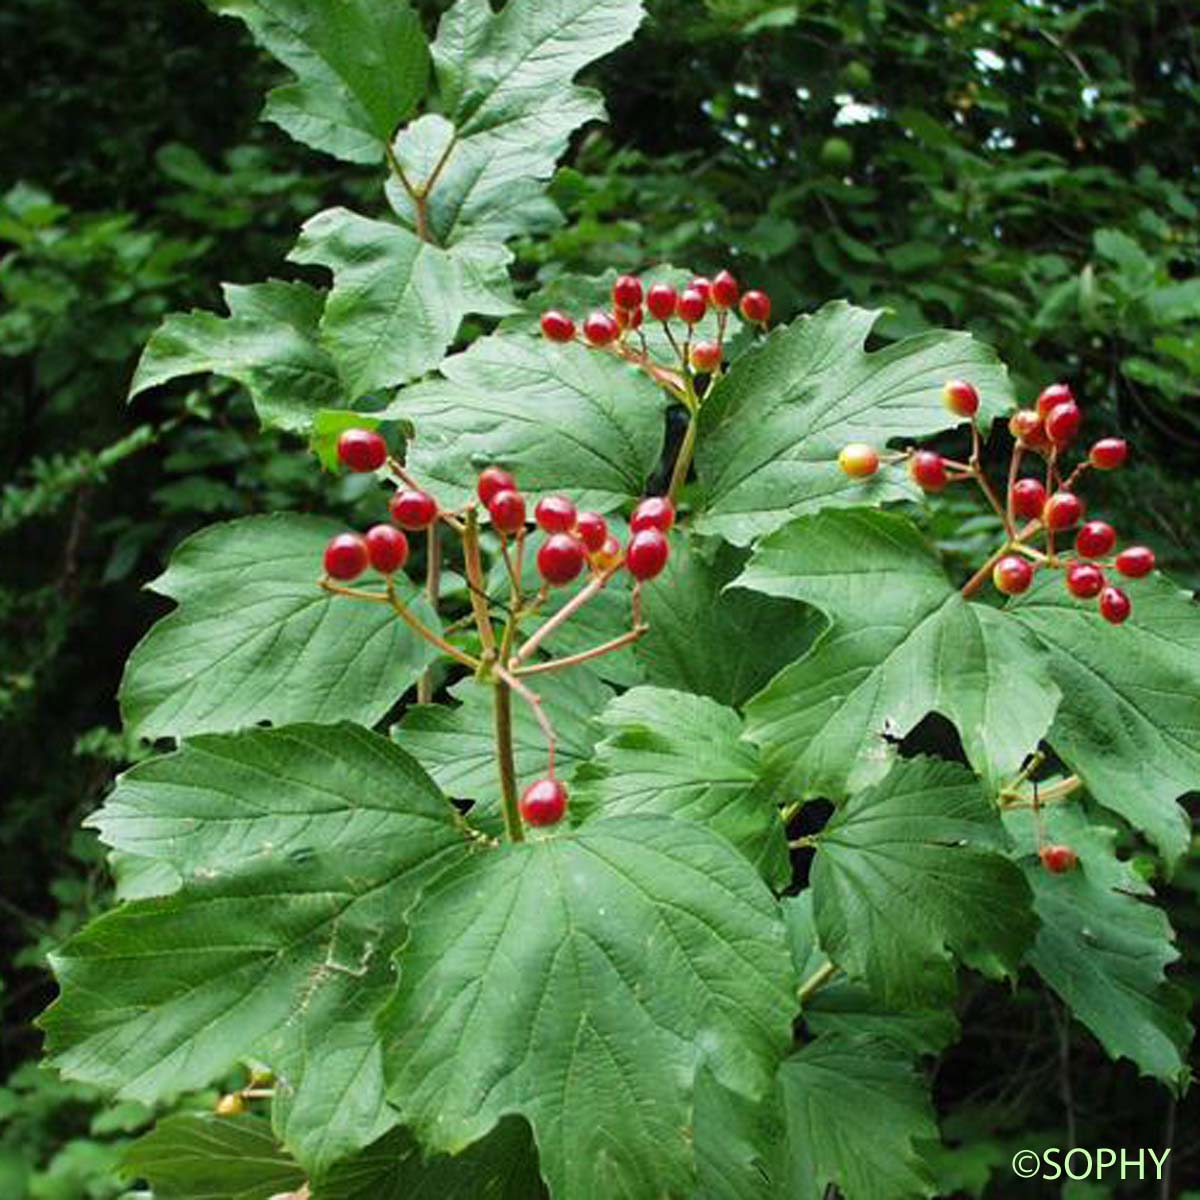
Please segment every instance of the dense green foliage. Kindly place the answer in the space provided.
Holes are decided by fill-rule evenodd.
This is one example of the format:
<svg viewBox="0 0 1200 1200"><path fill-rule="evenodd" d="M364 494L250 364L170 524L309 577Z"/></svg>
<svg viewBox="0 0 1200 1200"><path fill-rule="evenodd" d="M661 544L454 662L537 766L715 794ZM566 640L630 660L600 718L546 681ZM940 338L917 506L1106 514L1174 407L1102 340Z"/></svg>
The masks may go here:
<svg viewBox="0 0 1200 1200"><path fill-rule="evenodd" d="M164 1087L117 1103L30 1064L40 1045L30 1020L51 996L44 956L110 902L109 877L94 835L72 832L107 792L115 770L149 754L138 738L349 716L373 724L425 663L404 637L384 679L353 673L317 712L288 688L286 643L269 701L211 687L180 694L214 563L250 538L278 605L268 619L345 662L348 638L374 640L373 614L335 610L303 587L331 514L374 514L365 483L318 472L295 436L315 413L422 376L541 287L572 302L604 287L577 278L655 263L734 268L769 285L782 318L840 297L883 310L871 337L912 337L935 326L968 330L1008 364L1016 392L1068 376L1089 405L1089 420L1119 424L1139 446L1130 472L1104 482L1108 510L1155 543L1176 580L1199 580L1200 139L1196 14L1189 5L857 4L659 0L632 42L586 71L606 100L568 89L568 81L627 35L629 4L598 4L554 74L508 98L505 119L541 131L539 149L505 158L490 139L487 90L442 74L443 115L411 125L395 153L414 170L435 160L453 121L469 154L492 165L486 188L470 170L446 176L444 207L430 206L438 249L416 242L417 215L390 189L398 221L380 230L381 143L424 91L423 68L384 87L345 63L352 100L311 77L300 87L237 24L196 5L169 21L152 6L22 0L0 14L0 56L26 94L0 106L8 150L0 202L0 769L9 785L0 822L6 915L0 1196L117 1197L124 1144L171 1092L212 1083L214 1055ZM957 912L955 892L930 889L928 924L951 931L945 945L900 942L925 971L920 994L905 994L909 1042L879 1012L888 963L855 961L855 979L830 986L804 1012L820 1039L789 1062L784 1093L800 1108L821 1080L840 1085L845 1117L873 1113L890 1140L856 1152L871 1166L851 1191L1008 1186L1013 1147L1063 1144L1163 1146L1177 1129L1178 1182L1196 1179L1195 1109L1137 1076L1179 1073L1180 994L1160 986L1170 926L1137 898L1151 879L1180 936L1185 962L1171 971L1194 996L1200 883L1174 797L1194 778L1191 747L1155 747L1159 787L1097 761L1088 783L1107 811L1100 824L1071 831L1092 869L1065 900L994 852L1002 833L957 770L897 835L897 858L918 870L931 839L960 838L1014 903L1031 889L1042 927L1006 929L990 965L965 950L986 912ZM784 849L770 826L731 818L704 782L801 771L820 798L853 795L815 867L829 876L855 871L856 826L908 781L882 780L856 728L826 725L800 764L787 749L811 717L822 646L797 660L821 623L800 600L862 637L882 624L865 596L861 608L832 607L787 547L805 520L856 547L881 533L806 515L800 486L754 491L721 485L739 478L737 439L712 438L698 467L708 506L701 526L741 546L798 515L748 561L728 546L714 561L678 554L664 586L697 602L697 613L647 613L665 640L616 660L585 697L563 695L567 752L580 767L580 801L636 815L646 883L626 903L657 912L663 817L644 787L631 799L628 781L678 775L700 815L771 879L787 879ZM527 457L556 442L553 420L528 444L474 428L517 366L554 386L555 367L523 343L476 340L442 375L403 392L402 416L438 434L411 459L447 498L468 485L473 454ZM159 815L180 756L130 775L110 800L102 831L130 859L121 874L127 896L156 895L229 844L137 871L140 805ZM571 478L594 504L635 496L661 455L662 395L624 378L618 425L641 455L594 463ZM394 1099L428 1145L456 1147L471 1138L470 1076L449 1096L424 1045L395 1065ZM456 709L409 709L406 742L440 788L473 798L488 786L485 747L473 774L461 740L475 725L468 695ZM417 979L441 996L458 995L472 955L504 953L487 928L443 962L427 930L463 919L443 879L412 933ZM764 436L822 462L839 437L835 411L769 423L788 398L736 378L717 403L754 413ZM1053 694L1034 672L1011 745L974 745L977 691L936 706L960 727L967 759L985 777L1005 778L1050 714L1038 705ZM737 576L755 589L757 627L781 631L763 651L779 661L694 661L676 649L708 622L718 645ZM936 617L948 640L988 636L987 608L967 627L943 569L920 543L891 586ZM321 1194L400 1196L419 1167L406 1133L393 1133ZM797 901L786 911L797 975L845 951L846 913ZM1127 1010L1074 963L1063 921L1126 930L1111 955ZM584 878L605 851L584 837L523 868L532 884L498 863L486 886L496 895L536 885L543 876ZM952 567L977 558L991 529L951 501L919 516ZM780 929L745 928L713 898L713 943L695 946L702 965L758 929L751 956L789 978ZM952 953L995 976L1024 954L1049 986L1013 994L972 975L953 1015L945 1006ZM243 1145L206 1115L172 1116L152 1137L239 1155L267 1140L248 1122ZM842 1152L828 1113L793 1118L788 1153L836 1179ZM506 1122L469 1153L481 1181L498 1162L524 1162L511 1195L529 1195L527 1133ZM873 321L828 317L845 378L868 388L877 345L865 341ZM648 738L646 680L685 707L680 730L712 724L701 748ZM610 437L602 403L616 386L599 366L562 424ZM235 771L279 734L198 742L205 770ZM374 904L403 906L426 866L381 860ZM729 1066L697 1091L695 1123L730 1121L727 1091L746 1082ZM1059 599L1031 595L997 639L1043 638ZM878 685L895 688L907 731L941 681L914 670ZM278 1119L294 1146L319 1141L328 1115L311 1096ZM355 33L400 51L449 4ZM415 288L438 313L418 337L394 323L396 289ZM764 1042L787 1041L785 1008L762 990L729 999L755 1006ZM407 798L429 783L363 745L362 771L396 772L379 784ZM1082 630L1057 626L1060 684L1089 670ZM1188 698L1162 693L1130 735L1143 751ZM205 937L202 905L222 896L170 900L179 944ZM275 319L270 355L303 367L304 387L261 371L264 313ZM299 1178L288 1159L246 1181L246 1197L291 1187ZM135 655L117 712L123 661L152 620L168 609L140 587L179 604ZM953 751L953 734L925 722L904 749ZM665 1134L647 1177L687 1177ZM776 339L777 370L801 372L812 348ZM762 901L753 870L728 867L747 914ZM304 59L276 30L253 30L289 67ZM368 905L344 934L346 955L379 923ZM353 1058L360 1025L349 1016L329 1055ZM480 60L502 53L483 27L461 31ZM407 984L385 1016L399 1031L417 1000ZM254 286L265 277L333 285L327 303L308 287ZM326 156L255 122L266 91L269 116ZM426 828L420 861L456 852ZM884 434L934 433L938 424L887 423ZM313 332L319 327L343 357L331 368ZM674 1102L670 1087L640 1079L655 1104ZM1134 1044L1128 1031L1144 1021L1160 1039ZM570 924L579 899L564 888L558 906ZM269 1054L289 1062L308 1030ZM301 974L326 952L312 933ZM1055 746L1069 762L1074 748L1069 722ZM210 1108L215 1093L198 1090L185 1108ZM699 754L714 758L700 779L686 774ZM155 335L125 407L141 345ZM94 1019L59 1009L59 1029ZM697 832L695 856L723 861ZM243 1028L246 1056L269 1050ZM1008 834L1032 844L1016 813Z"/></svg>

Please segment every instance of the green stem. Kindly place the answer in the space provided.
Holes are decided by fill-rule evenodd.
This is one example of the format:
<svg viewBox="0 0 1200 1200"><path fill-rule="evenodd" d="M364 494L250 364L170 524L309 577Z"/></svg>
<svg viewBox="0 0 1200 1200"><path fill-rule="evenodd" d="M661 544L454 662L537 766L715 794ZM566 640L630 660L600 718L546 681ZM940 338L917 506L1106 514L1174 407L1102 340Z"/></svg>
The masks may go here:
<svg viewBox="0 0 1200 1200"><path fill-rule="evenodd" d="M692 411L689 416L688 427L675 462L668 490L668 498L675 504L689 472L694 454L697 436L698 412Z"/></svg>
<svg viewBox="0 0 1200 1200"><path fill-rule="evenodd" d="M500 780L503 817L506 835L509 841L517 843L524 841L524 831L519 809L517 780L513 747L511 687L502 679L496 678L494 682L493 714L496 757Z"/></svg>
<svg viewBox="0 0 1200 1200"><path fill-rule="evenodd" d="M827 961L802 983L798 990L798 1000L802 1005L821 987L831 979L837 970L835 964Z"/></svg>

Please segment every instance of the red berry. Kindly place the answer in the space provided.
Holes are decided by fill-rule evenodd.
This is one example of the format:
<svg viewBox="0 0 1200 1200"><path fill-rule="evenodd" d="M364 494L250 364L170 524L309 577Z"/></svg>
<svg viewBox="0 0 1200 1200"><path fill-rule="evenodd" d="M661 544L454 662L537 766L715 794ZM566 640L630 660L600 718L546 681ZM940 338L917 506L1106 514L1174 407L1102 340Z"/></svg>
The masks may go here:
<svg viewBox="0 0 1200 1200"><path fill-rule="evenodd" d="M765 326L769 322L771 311L771 302L769 297L766 293L759 290L752 290L747 292L742 296L739 309L743 318L747 321Z"/></svg>
<svg viewBox="0 0 1200 1200"><path fill-rule="evenodd" d="M365 536L370 565L381 574L390 575L402 568L407 560L409 551L408 541L403 532L391 525L380 524L369 529Z"/></svg>
<svg viewBox="0 0 1200 1200"><path fill-rule="evenodd" d="M1067 567L1065 579L1067 589L1074 596L1081 599L1090 599L1098 595L1105 585L1105 577L1100 568L1091 563L1072 563Z"/></svg>
<svg viewBox="0 0 1200 1200"><path fill-rule="evenodd" d="M665 283L657 283L651 286L647 294L646 305L653 316L660 321L668 321L675 313L678 301L678 294L675 288Z"/></svg>
<svg viewBox="0 0 1200 1200"><path fill-rule="evenodd" d="M727 270L722 270L712 279L710 298L715 307L722 310L732 309L737 302L740 290L736 278Z"/></svg>
<svg viewBox="0 0 1200 1200"><path fill-rule="evenodd" d="M1045 418L1044 423L1046 434L1052 443L1060 447L1069 444L1077 434L1082 421L1082 413L1079 407L1072 402L1064 402L1052 408Z"/></svg>
<svg viewBox="0 0 1200 1200"><path fill-rule="evenodd" d="M608 535L600 548L593 552L591 559L593 567L599 572L607 572L620 564L622 557L622 547L616 536Z"/></svg>
<svg viewBox="0 0 1200 1200"><path fill-rule="evenodd" d="M1129 616L1132 608L1130 600L1124 591L1117 587L1107 586L1101 592L1099 598L1099 611L1104 619L1113 624L1122 624Z"/></svg>
<svg viewBox="0 0 1200 1200"><path fill-rule="evenodd" d="M1012 490L1013 510L1015 515L1026 520L1031 520L1041 516L1047 498L1045 488L1039 480L1031 478L1024 478L1015 483Z"/></svg>
<svg viewBox="0 0 1200 1200"><path fill-rule="evenodd" d="M1106 556L1116 544L1116 531L1108 524L1099 520L1088 522L1081 527L1077 534L1075 544L1077 552L1085 558L1100 558Z"/></svg>
<svg viewBox="0 0 1200 1200"><path fill-rule="evenodd" d="M677 315L687 324L694 325L704 318L707 308L707 302L703 294L694 287L688 287L680 294L676 308Z"/></svg>
<svg viewBox="0 0 1200 1200"><path fill-rule="evenodd" d="M1009 422L1009 428L1011 435L1027 448L1035 450L1042 450L1049 445L1041 418L1034 410L1022 409L1013 414Z"/></svg>
<svg viewBox="0 0 1200 1200"><path fill-rule="evenodd" d="M1098 469L1109 470L1118 468L1125 462L1128 452L1128 446L1126 440L1119 438L1106 438L1098 441L1092 446L1089 452L1089 460L1092 466Z"/></svg>
<svg viewBox="0 0 1200 1200"><path fill-rule="evenodd" d="M487 506L493 527L498 531L505 534L515 534L524 528L526 517L526 507L524 497L515 489L506 489L495 494Z"/></svg>
<svg viewBox="0 0 1200 1200"><path fill-rule="evenodd" d="M539 527L548 533L568 532L576 526L577 512L575 504L566 497L555 495L543 498L536 504L534 518Z"/></svg>
<svg viewBox="0 0 1200 1200"><path fill-rule="evenodd" d="M340 434L337 441L337 455L340 462L351 470L357 472L371 472L380 468L387 459L387 446L382 436L376 432L362 429L349 429Z"/></svg>
<svg viewBox="0 0 1200 1200"><path fill-rule="evenodd" d="M478 477L476 491L480 500L485 506L489 505L494 496L499 492L506 490L516 490L515 478L507 470L494 466L490 466L482 471Z"/></svg>
<svg viewBox="0 0 1200 1200"><path fill-rule="evenodd" d="M428 528L437 519L438 507L436 500L428 493L415 489L403 489L396 492L389 501L389 509L393 519L401 528L411 531L416 531Z"/></svg>
<svg viewBox="0 0 1200 1200"><path fill-rule="evenodd" d="M1042 515L1042 520L1048 530L1059 531L1071 528L1081 520L1083 513L1083 503L1074 493L1063 491L1052 494L1047 500Z"/></svg>
<svg viewBox="0 0 1200 1200"><path fill-rule="evenodd" d="M519 804L519 810L524 821L531 826L540 827L556 824L563 816L567 807L568 793L566 787L556 779L544 778L529 785L522 794Z"/></svg>
<svg viewBox="0 0 1200 1200"><path fill-rule="evenodd" d="M716 370L721 365L722 351L721 346L717 342L709 340L702 340L694 343L690 350L690 359L693 367L697 372L710 373Z"/></svg>
<svg viewBox="0 0 1200 1200"><path fill-rule="evenodd" d="M1000 559L993 568L993 582L996 588L1005 595L1016 595L1025 592L1031 584L1033 576L1033 568L1027 560L1014 554Z"/></svg>
<svg viewBox="0 0 1200 1200"><path fill-rule="evenodd" d="M620 330L615 318L606 312L593 312L585 320L583 326L583 333L585 338L590 345L598 347L610 344L618 338Z"/></svg>
<svg viewBox="0 0 1200 1200"><path fill-rule="evenodd" d="M939 491L947 485L948 479L945 460L941 455L931 451L917 451L910 458L908 468L910 476L918 486L927 491Z"/></svg>
<svg viewBox="0 0 1200 1200"><path fill-rule="evenodd" d="M324 570L332 578L343 581L352 580L363 573L368 566L369 558L366 541L359 535L351 533L342 533L331 539L324 552Z"/></svg>
<svg viewBox="0 0 1200 1200"><path fill-rule="evenodd" d="M632 310L627 310L618 308L614 310L614 317L620 330L639 329L643 322L643 312L640 307Z"/></svg>
<svg viewBox="0 0 1200 1200"><path fill-rule="evenodd" d="M626 551L626 566L636 580L645 581L656 577L664 568L669 557L670 549L668 539L659 528L645 528L633 534Z"/></svg>
<svg viewBox="0 0 1200 1200"><path fill-rule="evenodd" d="M1045 419L1056 406L1065 403L1074 403L1075 397L1069 385L1062 383L1055 383L1044 388L1037 398L1036 407L1038 416Z"/></svg>
<svg viewBox="0 0 1200 1200"><path fill-rule="evenodd" d="M576 330L574 322L570 317L558 310L551 310L542 314L541 321L541 331L546 338L554 342L564 343L574 340Z"/></svg>
<svg viewBox="0 0 1200 1200"><path fill-rule="evenodd" d="M589 552L595 553L602 548L608 536L608 528L605 519L597 513L586 511L578 513L575 523L575 532Z"/></svg>
<svg viewBox="0 0 1200 1200"><path fill-rule="evenodd" d="M852 478L865 478L875 474L880 464L879 455L874 448L864 443L850 443L841 450L838 456L838 463L843 472Z"/></svg>
<svg viewBox="0 0 1200 1200"><path fill-rule="evenodd" d="M1143 546L1133 546L1125 549L1116 556L1115 563L1116 569L1123 575L1130 578L1140 578L1146 576L1154 569L1156 561L1154 553L1150 548Z"/></svg>
<svg viewBox="0 0 1200 1200"><path fill-rule="evenodd" d="M614 283L612 290L612 296L615 308L623 310L634 310L640 308L643 300L643 288L641 283L636 277L629 275L620 275Z"/></svg>
<svg viewBox="0 0 1200 1200"><path fill-rule="evenodd" d="M537 567L544 580L551 585L560 586L570 583L580 574L585 564L585 552L579 541L567 534L557 533L548 537L538 550L537 557Z"/></svg>
<svg viewBox="0 0 1200 1200"><path fill-rule="evenodd" d="M691 289L699 292L705 301L706 305L711 303L711 294L712 284L711 280L706 277L694 277L687 286Z"/></svg>
<svg viewBox="0 0 1200 1200"><path fill-rule="evenodd" d="M652 528L667 534L673 526L675 519L675 508L671 500L666 497L653 496L643 499L636 507L630 519L630 528L633 533Z"/></svg>
<svg viewBox="0 0 1200 1200"><path fill-rule="evenodd" d="M942 390L943 403L948 410L958 416L968 419L974 417L979 408L980 398L977 390L970 382L955 379L945 383Z"/></svg>
<svg viewBox="0 0 1200 1200"><path fill-rule="evenodd" d="M1045 869L1050 872L1056 874L1068 873L1076 868L1078 864L1078 856L1070 847L1063 845L1046 845L1039 849L1039 857Z"/></svg>

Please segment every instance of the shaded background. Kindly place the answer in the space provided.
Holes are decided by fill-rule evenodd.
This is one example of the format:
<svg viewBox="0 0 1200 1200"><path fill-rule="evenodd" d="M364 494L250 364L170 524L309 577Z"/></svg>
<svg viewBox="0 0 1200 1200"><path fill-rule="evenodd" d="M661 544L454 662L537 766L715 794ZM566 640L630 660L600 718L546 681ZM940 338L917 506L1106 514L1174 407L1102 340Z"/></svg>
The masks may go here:
<svg viewBox="0 0 1200 1200"><path fill-rule="evenodd" d="M709 271L724 265L770 289L782 319L836 297L890 310L879 331L888 338L936 325L963 327L998 346L1026 400L1050 379L1068 378L1085 404L1092 429L1121 427L1136 448L1130 468L1101 482L1104 505L1125 535L1150 541L1177 580L1200 585L1200 277L1200 168L1200 8L1193 1L1103 0L1093 3L714 0L647 0L652 17L635 41L592 73L613 119L579 136L552 188L564 225L516 247L521 281L673 261ZM163 605L141 590L180 539L205 523L273 509L352 510L365 481L322 479L300 444L257 431L248 402L224 382L207 381L125 407L124 396L143 339L168 310L219 306L218 283L287 275L283 258L301 221L322 207L376 195L378 177L305 151L256 118L275 71L237 25L183 0L5 0L0 19L0 431L0 908L0 1011L0 1199L121 1196L111 1164L154 1114L58 1081L35 1066L40 1038L29 1022L52 996L44 955L108 899L97 843L78 827L120 769L144 752L122 738L114 698L124 658ZM941 1166L944 1194L1036 1197L1036 1184L1014 1183L1007 1160L1022 1145L1174 1146L1174 1194L1200 1185L1199 1104L1176 1104L1067 1023L1055 1000L1031 987L1015 1000L979 981L964 1001L968 1038L938 1064L935 1087L949 1149ZM1194 857L1164 894L1186 956L1176 975L1197 994L1200 870ZM937 520L949 552L979 558L972 509L966 501ZM1153 1194L1077 1186L1074 1197ZM444 4L421 3L432 24Z"/></svg>

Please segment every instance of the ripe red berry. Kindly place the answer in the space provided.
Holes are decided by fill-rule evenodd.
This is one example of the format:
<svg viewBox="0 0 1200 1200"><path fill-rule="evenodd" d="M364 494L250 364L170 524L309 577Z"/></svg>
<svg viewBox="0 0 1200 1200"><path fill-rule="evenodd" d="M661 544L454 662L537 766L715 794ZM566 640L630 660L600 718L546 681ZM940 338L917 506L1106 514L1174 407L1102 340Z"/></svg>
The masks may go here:
<svg viewBox="0 0 1200 1200"><path fill-rule="evenodd" d="M722 270L712 280L710 299L714 306L722 310L732 309L738 301L740 289L736 278L727 270Z"/></svg>
<svg viewBox="0 0 1200 1200"><path fill-rule="evenodd" d="M600 572L607 572L619 565L622 558L622 548L618 539L612 535L607 535L601 547L592 553L591 560L593 567Z"/></svg>
<svg viewBox="0 0 1200 1200"><path fill-rule="evenodd" d="M668 540L664 533L658 528L645 528L633 534L626 551L626 566L635 579L644 581L655 578L664 568L669 558L670 548Z"/></svg>
<svg viewBox="0 0 1200 1200"><path fill-rule="evenodd" d="M1077 552L1085 558L1101 558L1108 554L1116 544L1116 531L1107 523L1097 520L1088 522L1081 527L1077 534L1075 543Z"/></svg>
<svg viewBox="0 0 1200 1200"><path fill-rule="evenodd" d="M934 451L916 451L909 460L908 469L911 478L924 490L935 492L944 488L948 482L945 459Z"/></svg>
<svg viewBox="0 0 1200 1200"><path fill-rule="evenodd" d="M630 530L635 533L652 528L667 534L673 526L675 519L675 507L668 497L652 496L644 499L637 505L630 519Z"/></svg>
<svg viewBox="0 0 1200 1200"><path fill-rule="evenodd" d="M1082 420L1082 413L1079 407L1072 402L1064 402L1052 408L1045 418L1044 425L1047 437L1057 446L1061 447L1070 443L1078 433Z"/></svg>
<svg viewBox="0 0 1200 1200"><path fill-rule="evenodd" d="M568 794L566 787L557 779L545 778L536 781L528 786L523 793L519 802L519 809L523 820L528 824L536 827L549 826L557 823L563 816L567 808Z"/></svg>
<svg viewBox="0 0 1200 1200"><path fill-rule="evenodd" d="M326 547L323 561L325 572L332 578L343 581L352 580L363 573L368 566L369 558L366 542L359 534L343 533L332 538Z"/></svg>
<svg viewBox="0 0 1200 1200"><path fill-rule="evenodd" d="M695 277L690 282L688 286L690 289L699 292L707 305L711 302L711 294L712 284L711 280L706 277Z"/></svg>
<svg viewBox="0 0 1200 1200"><path fill-rule="evenodd" d="M993 568L993 582L996 588L1005 595L1016 595L1025 592L1031 584L1033 576L1033 568L1027 560L1015 555L1009 555L1000 559Z"/></svg>
<svg viewBox="0 0 1200 1200"><path fill-rule="evenodd" d="M1044 845L1039 850L1039 857L1045 869L1050 872L1056 874L1068 873L1076 868L1078 864L1078 857L1075 851L1064 845Z"/></svg>
<svg viewBox="0 0 1200 1200"><path fill-rule="evenodd" d="M707 310L707 302L703 294L694 287L688 287L680 294L676 308L677 315L685 322L690 325L694 325L703 319Z"/></svg>
<svg viewBox="0 0 1200 1200"><path fill-rule="evenodd" d="M1126 593L1117 587L1107 586L1101 592L1099 598L1099 611L1104 619L1113 624L1121 624L1128 618L1131 612L1132 605Z"/></svg>
<svg viewBox="0 0 1200 1200"><path fill-rule="evenodd" d="M486 506L498 492L516 489L515 478L507 471L497 466L490 466L482 471L478 477L476 491L481 502Z"/></svg>
<svg viewBox="0 0 1200 1200"><path fill-rule="evenodd" d="M852 478L865 478L875 474L880 464L879 455L874 448L864 443L850 443L841 450L838 456L838 463L843 472Z"/></svg>
<svg viewBox="0 0 1200 1200"><path fill-rule="evenodd" d="M605 519L597 513L585 511L578 513L575 523L575 532L589 552L594 553L598 551L603 547L608 536L608 528Z"/></svg>
<svg viewBox="0 0 1200 1200"><path fill-rule="evenodd" d="M1093 467L1103 470L1111 470L1120 467L1126 460L1128 452L1128 446L1126 440L1119 438L1106 438L1098 441L1092 446L1089 452L1089 461Z"/></svg>
<svg viewBox="0 0 1200 1200"><path fill-rule="evenodd" d="M409 552L408 540L402 531L390 525L380 524L369 529L365 536L370 564L373 569L384 575L389 575L401 569L407 560Z"/></svg>
<svg viewBox="0 0 1200 1200"><path fill-rule="evenodd" d="M710 373L716 370L721 364L722 352L721 347L717 342L709 340L701 340L694 343L690 350L690 359L693 367L697 372Z"/></svg>
<svg viewBox="0 0 1200 1200"><path fill-rule="evenodd" d="M766 293L759 290L752 290L747 292L742 296L739 309L743 318L747 321L765 326L769 322L771 311L771 302L769 297Z"/></svg>
<svg viewBox="0 0 1200 1200"><path fill-rule="evenodd" d="M1154 569L1156 561L1154 553L1150 548L1143 546L1133 546L1125 549L1116 556L1115 565L1118 571L1123 575L1130 578L1140 578L1146 576Z"/></svg>
<svg viewBox="0 0 1200 1200"><path fill-rule="evenodd" d="M583 326L583 333L586 340L592 346L601 347L612 343L618 338L620 331L618 324L614 317L607 313L598 311L590 314L585 320Z"/></svg>
<svg viewBox="0 0 1200 1200"><path fill-rule="evenodd" d="M535 520L540 528L549 533L568 532L576 526L577 512L575 504L567 498L559 495L553 495L544 498L537 503L534 514Z"/></svg>
<svg viewBox="0 0 1200 1200"><path fill-rule="evenodd" d="M612 290L612 296L615 308L623 310L632 310L640 308L643 300L643 288L641 283L636 277L629 275L620 275L614 283Z"/></svg>
<svg viewBox="0 0 1200 1200"><path fill-rule="evenodd" d="M487 506L493 527L498 531L505 534L515 534L524 528L526 517L526 507L524 497L515 489L506 489L495 494Z"/></svg>
<svg viewBox="0 0 1200 1200"><path fill-rule="evenodd" d="M411 531L416 531L428 528L437 519L438 507L436 500L429 494L417 489L402 489L393 494L389 502L389 509L393 519L401 528Z"/></svg>
<svg viewBox="0 0 1200 1200"><path fill-rule="evenodd" d="M1056 406L1065 403L1074 403L1075 398L1071 388L1066 383L1055 383L1044 388L1037 398L1036 407L1038 416L1045 419Z"/></svg>
<svg viewBox="0 0 1200 1200"><path fill-rule="evenodd" d="M1011 435L1027 448L1039 451L1049 445L1042 421L1034 410L1022 409L1013 414L1009 422L1009 428Z"/></svg>
<svg viewBox="0 0 1200 1200"><path fill-rule="evenodd" d="M980 398L977 390L970 382L955 379L945 382L942 391L943 403L948 410L958 416L968 419L974 417L979 408Z"/></svg>
<svg viewBox="0 0 1200 1200"><path fill-rule="evenodd" d="M657 283L651 286L647 294L646 303L648 309L655 318L661 321L667 321L674 315L678 301L678 293L674 287L665 283Z"/></svg>
<svg viewBox="0 0 1200 1200"><path fill-rule="evenodd" d="M580 542L566 533L551 534L540 547L537 554L537 567L543 579L553 586L566 585L575 579L585 566L585 552Z"/></svg>
<svg viewBox="0 0 1200 1200"><path fill-rule="evenodd" d="M1073 596L1082 599L1090 599L1098 595L1105 585L1105 577L1100 568L1093 563L1071 563L1067 568L1065 578L1066 587Z"/></svg>
<svg viewBox="0 0 1200 1200"><path fill-rule="evenodd" d="M541 315L541 331L546 338L554 342L564 343L574 340L576 330L574 322L570 317L558 310L549 310Z"/></svg>
<svg viewBox="0 0 1200 1200"><path fill-rule="evenodd" d="M1027 520L1031 520L1040 517L1044 508L1047 496L1044 485L1038 479L1024 478L1015 483L1012 490L1013 511L1017 517Z"/></svg>
<svg viewBox="0 0 1200 1200"><path fill-rule="evenodd" d="M352 471L359 472L371 472L380 468L387 459L387 446L382 436L376 432L363 429L348 429L341 433L337 441L337 455L340 462Z"/></svg>
<svg viewBox="0 0 1200 1200"><path fill-rule="evenodd" d="M1042 520L1048 530L1059 531L1071 528L1081 520L1083 513L1083 505L1078 496L1071 492L1061 491L1053 494L1047 499L1042 515Z"/></svg>

